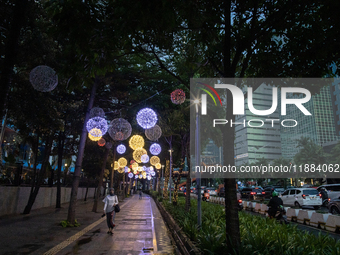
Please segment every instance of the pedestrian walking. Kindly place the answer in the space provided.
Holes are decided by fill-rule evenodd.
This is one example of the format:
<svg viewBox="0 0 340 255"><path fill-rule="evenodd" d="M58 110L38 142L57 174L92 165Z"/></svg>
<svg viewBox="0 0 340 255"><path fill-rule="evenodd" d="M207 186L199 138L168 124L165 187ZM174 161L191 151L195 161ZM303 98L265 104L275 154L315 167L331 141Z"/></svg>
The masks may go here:
<svg viewBox="0 0 340 255"><path fill-rule="evenodd" d="M112 188L110 188L109 193L103 200L104 204L105 202L104 209L104 213L106 214L107 224L107 225L109 229L107 233L112 235L113 233L112 231L115 226L114 222L115 214L115 206L118 205L118 199L116 195L114 195L114 189Z"/></svg>
<svg viewBox="0 0 340 255"><path fill-rule="evenodd" d="M140 189L139 194L139 199L142 199L142 191Z"/></svg>

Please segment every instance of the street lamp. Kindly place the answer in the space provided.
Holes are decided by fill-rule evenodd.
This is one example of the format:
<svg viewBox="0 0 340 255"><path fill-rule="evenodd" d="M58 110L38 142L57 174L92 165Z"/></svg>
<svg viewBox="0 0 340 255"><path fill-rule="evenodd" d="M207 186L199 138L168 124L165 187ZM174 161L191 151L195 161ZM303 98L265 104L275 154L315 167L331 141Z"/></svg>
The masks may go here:
<svg viewBox="0 0 340 255"><path fill-rule="evenodd" d="M170 204L172 199L171 197L171 193L172 179L172 154L173 150L172 149L169 150L170 156L170 175L169 179L170 185ZM171 144L170 143L170 147L171 149Z"/></svg>
<svg viewBox="0 0 340 255"><path fill-rule="evenodd" d="M199 107L199 103L200 103L198 99L195 99L194 102L196 109L196 126L195 143L196 147L195 154L196 162L196 166L200 166L200 136L199 138L200 132L200 122ZM197 188L198 196L197 201L198 199L197 208L197 223L200 229L202 220L201 213L201 176L200 171L198 171L196 177Z"/></svg>

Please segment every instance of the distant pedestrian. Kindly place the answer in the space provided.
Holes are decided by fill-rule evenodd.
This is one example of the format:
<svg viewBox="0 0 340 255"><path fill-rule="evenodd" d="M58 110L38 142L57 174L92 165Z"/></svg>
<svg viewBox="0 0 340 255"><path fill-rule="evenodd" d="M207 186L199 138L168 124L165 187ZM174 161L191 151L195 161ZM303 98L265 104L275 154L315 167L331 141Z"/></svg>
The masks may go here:
<svg viewBox="0 0 340 255"><path fill-rule="evenodd" d="M114 195L114 189L112 188L110 188L109 193L103 200L104 204L105 202L104 208L104 212L106 215L107 221L107 225L109 229L109 230L107 233L112 235L113 233L112 231L115 226L114 222L115 214L115 206L118 205L118 199L116 195Z"/></svg>
<svg viewBox="0 0 340 255"><path fill-rule="evenodd" d="M139 199L142 199L142 191L140 189L139 194Z"/></svg>

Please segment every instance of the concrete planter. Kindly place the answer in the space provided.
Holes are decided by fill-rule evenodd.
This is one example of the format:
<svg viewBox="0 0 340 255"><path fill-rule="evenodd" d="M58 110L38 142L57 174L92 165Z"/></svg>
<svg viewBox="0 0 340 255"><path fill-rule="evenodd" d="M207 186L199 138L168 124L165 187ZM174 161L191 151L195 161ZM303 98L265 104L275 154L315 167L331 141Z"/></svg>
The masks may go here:
<svg viewBox="0 0 340 255"><path fill-rule="evenodd" d="M260 213L262 204L258 203L256 203L254 210L254 212L259 213Z"/></svg>
<svg viewBox="0 0 340 255"><path fill-rule="evenodd" d="M261 204L261 207L260 214L266 214L268 210L268 206L265 204Z"/></svg>

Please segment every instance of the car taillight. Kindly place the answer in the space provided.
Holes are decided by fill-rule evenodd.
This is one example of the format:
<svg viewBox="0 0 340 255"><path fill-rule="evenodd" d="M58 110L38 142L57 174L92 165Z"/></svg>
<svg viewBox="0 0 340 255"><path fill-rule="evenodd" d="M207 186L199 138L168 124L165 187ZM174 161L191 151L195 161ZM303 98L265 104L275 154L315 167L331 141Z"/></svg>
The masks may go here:
<svg viewBox="0 0 340 255"><path fill-rule="evenodd" d="M322 196L319 192L319 197L323 197Z"/></svg>
<svg viewBox="0 0 340 255"><path fill-rule="evenodd" d="M210 193L210 190L208 190L208 193Z"/></svg>
<svg viewBox="0 0 340 255"><path fill-rule="evenodd" d="M302 197L304 199L306 199L306 196L310 196L308 195L303 194Z"/></svg>
<svg viewBox="0 0 340 255"><path fill-rule="evenodd" d="M332 199L328 198L328 202L329 201Z"/></svg>
<svg viewBox="0 0 340 255"><path fill-rule="evenodd" d="M265 194L265 192L262 192L262 194Z"/></svg>
<svg viewBox="0 0 340 255"><path fill-rule="evenodd" d="M192 189L190 192L193 193Z"/></svg>
<svg viewBox="0 0 340 255"><path fill-rule="evenodd" d="M250 192L251 195L255 195L257 193L255 192Z"/></svg>
<svg viewBox="0 0 340 255"><path fill-rule="evenodd" d="M217 190L214 191L217 192Z"/></svg>
<svg viewBox="0 0 340 255"><path fill-rule="evenodd" d="M240 199L239 198L238 203L242 203L242 200Z"/></svg>

